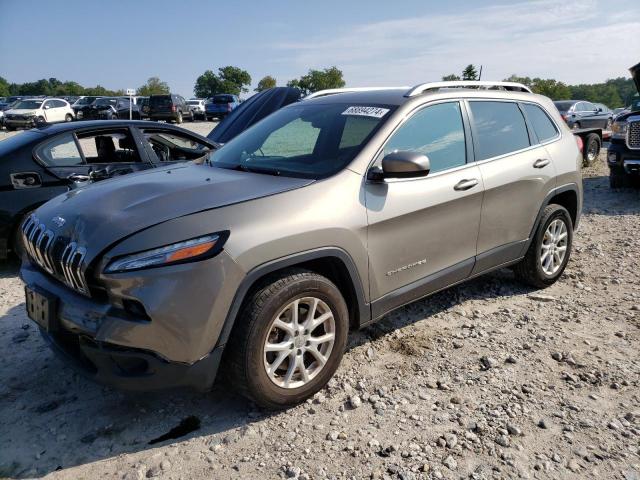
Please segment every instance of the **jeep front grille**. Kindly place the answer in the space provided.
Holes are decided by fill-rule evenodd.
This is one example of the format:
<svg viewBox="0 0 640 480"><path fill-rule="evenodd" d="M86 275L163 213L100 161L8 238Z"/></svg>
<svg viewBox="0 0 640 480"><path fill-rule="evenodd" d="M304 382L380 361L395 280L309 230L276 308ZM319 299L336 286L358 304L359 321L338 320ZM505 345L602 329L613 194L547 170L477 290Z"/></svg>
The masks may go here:
<svg viewBox="0 0 640 480"><path fill-rule="evenodd" d="M628 128L627 144L628 148L633 149L640 149L640 121L634 121L629 123Z"/></svg>
<svg viewBox="0 0 640 480"><path fill-rule="evenodd" d="M40 222L33 213L23 222L21 233L25 250L32 261L45 271L73 289L89 297L90 293L84 273L86 267L84 260L86 256L86 249L78 246L76 242L65 243L60 239L56 239L55 235L51 230L47 229L45 224Z"/></svg>

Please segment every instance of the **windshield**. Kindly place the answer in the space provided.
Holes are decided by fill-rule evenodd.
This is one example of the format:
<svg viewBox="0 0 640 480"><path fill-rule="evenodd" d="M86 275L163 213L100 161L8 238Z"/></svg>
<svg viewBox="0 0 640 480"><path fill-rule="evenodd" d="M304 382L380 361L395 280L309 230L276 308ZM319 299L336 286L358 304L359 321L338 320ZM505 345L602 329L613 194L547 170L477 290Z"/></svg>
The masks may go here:
<svg viewBox="0 0 640 480"><path fill-rule="evenodd" d="M87 105L92 103L95 99L95 97L85 97L76 101L74 105Z"/></svg>
<svg viewBox="0 0 640 480"><path fill-rule="evenodd" d="M338 172L350 163L395 107L375 105L358 106L341 104L296 104L277 111L239 135L212 155L211 161L214 166L278 175L308 178L323 178Z"/></svg>
<svg viewBox="0 0 640 480"><path fill-rule="evenodd" d="M575 103L576 102L564 101L556 101L558 102L554 102L554 103L556 107L559 111L568 111Z"/></svg>
<svg viewBox="0 0 640 480"><path fill-rule="evenodd" d="M97 99L93 104L96 106L102 106L115 105L116 101L116 99L102 98L104 99Z"/></svg>
<svg viewBox="0 0 640 480"><path fill-rule="evenodd" d="M216 104L220 104L231 103L234 101L234 97L227 95L221 95L217 96L212 97L212 103Z"/></svg>
<svg viewBox="0 0 640 480"><path fill-rule="evenodd" d="M39 109L41 106L43 102L42 100L22 100L17 103L13 108L18 109Z"/></svg>

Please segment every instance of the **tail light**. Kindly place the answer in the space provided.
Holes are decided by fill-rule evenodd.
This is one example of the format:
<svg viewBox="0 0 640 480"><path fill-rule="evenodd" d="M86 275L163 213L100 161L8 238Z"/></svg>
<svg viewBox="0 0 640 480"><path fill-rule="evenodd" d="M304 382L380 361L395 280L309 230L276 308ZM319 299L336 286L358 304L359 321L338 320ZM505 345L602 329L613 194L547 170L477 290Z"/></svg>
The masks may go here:
<svg viewBox="0 0 640 480"><path fill-rule="evenodd" d="M171 106L171 111L174 112L176 112L176 106L174 105Z"/></svg>
<svg viewBox="0 0 640 480"><path fill-rule="evenodd" d="M230 112L232 111L232 105L231 103L227 103L227 111Z"/></svg>
<svg viewBox="0 0 640 480"><path fill-rule="evenodd" d="M578 148L580 152L583 152L584 144L583 139L579 136L575 135L574 137L575 137Z"/></svg>
<svg viewBox="0 0 640 480"><path fill-rule="evenodd" d="M566 114L562 114L561 116L566 123L568 121L568 117L570 117Z"/></svg>

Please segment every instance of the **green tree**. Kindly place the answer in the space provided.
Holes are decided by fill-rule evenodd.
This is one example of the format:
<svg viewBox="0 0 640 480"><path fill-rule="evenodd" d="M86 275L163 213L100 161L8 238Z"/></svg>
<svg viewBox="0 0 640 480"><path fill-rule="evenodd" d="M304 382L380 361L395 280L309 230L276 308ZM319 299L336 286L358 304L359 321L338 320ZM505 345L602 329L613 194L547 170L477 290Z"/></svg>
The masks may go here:
<svg viewBox="0 0 640 480"><path fill-rule="evenodd" d="M4 78L0 76L0 96L6 97L11 95L10 90L10 85L8 81Z"/></svg>
<svg viewBox="0 0 640 480"><path fill-rule="evenodd" d="M276 86L276 80L273 76L268 75L264 77L258 82L257 88L254 90L257 92L261 92L268 89L273 88Z"/></svg>
<svg viewBox="0 0 640 480"><path fill-rule="evenodd" d="M169 94L170 90L169 85L165 82L161 81L159 78L154 76L149 78L146 83L137 89L137 95L146 96L154 95Z"/></svg>
<svg viewBox="0 0 640 480"><path fill-rule="evenodd" d="M457 81L461 80L460 76L454 74L450 74L442 77L442 81Z"/></svg>
<svg viewBox="0 0 640 480"><path fill-rule="evenodd" d="M326 89L341 88L346 84L343 78L343 72L336 67L332 66L323 70L318 70L310 69L308 73L297 79L292 80L287 83L287 86L299 88L306 95L318 91Z"/></svg>
<svg viewBox="0 0 640 480"><path fill-rule="evenodd" d="M462 80L477 80L478 78L478 73L474 65L470 64L463 70L462 75Z"/></svg>
<svg viewBox="0 0 640 480"><path fill-rule="evenodd" d="M244 92L249 92L247 86L251 84L251 77L248 72L238 67L229 66L219 68L217 74L210 70L206 71L197 78L194 88L194 92L197 97L204 98L209 98L216 94L223 93L238 95Z"/></svg>

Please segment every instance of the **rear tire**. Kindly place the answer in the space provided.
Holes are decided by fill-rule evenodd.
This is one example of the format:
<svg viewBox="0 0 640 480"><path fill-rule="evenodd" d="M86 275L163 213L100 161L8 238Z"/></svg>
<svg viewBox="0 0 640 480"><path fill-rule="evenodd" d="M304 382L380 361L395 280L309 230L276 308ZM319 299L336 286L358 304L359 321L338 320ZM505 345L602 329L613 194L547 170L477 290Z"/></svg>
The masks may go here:
<svg viewBox="0 0 640 480"><path fill-rule="evenodd" d="M349 325L347 305L338 288L326 278L310 271L297 269L278 273L266 278L246 300L238 317L230 339L226 347L223 368L228 380L240 393L267 409L280 409L299 404L323 388L332 377L339 365L346 346ZM309 319L318 321L327 317L323 322L309 327ZM267 350L267 343L274 346L284 345L277 349ZM314 354L325 348L321 355L324 363ZM322 342L314 341L323 337L331 339Z"/></svg>
<svg viewBox="0 0 640 480"><path fill-rule="evenodd" d="M71 114L67 114L66 116L65 114L65 122L69 122L73 121L73 116Z"/></svg>
<svg viewBox="0 0 640 480"><path fill-rule="evenodd" d="M545 288L555 283L562 274L568 262L571 253L573 233L573 224L569 212L562 206L552 203L545 208L533 238L525 256L513 269L516 276L519 280L536 288ZM558 230L553 229L558 226Z"/></svg>
<svg viewBox="0 0 640 480"><path fill-rule="evenodd" d="M183 119L182 112L178 112L177 114L176 121L177 124L181 124L183 123Z"/></svg>
<svg viewBox="0 0 640 480"><path fill-rule="evenodd" d="M590 133L586 138L583 155L583 166L592 166L596 161L598 157L601 147L600 137L595 133Z"/></svg>

